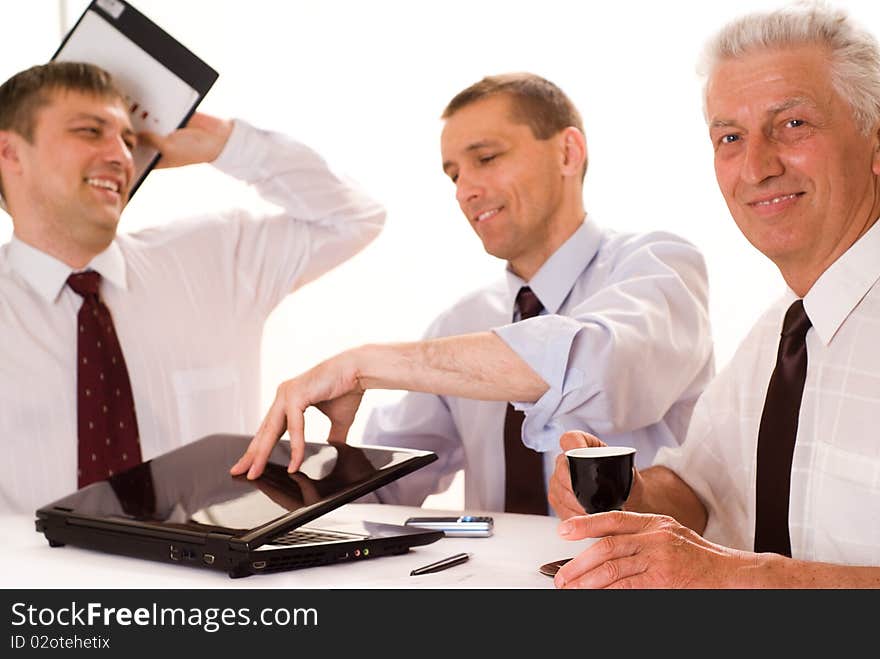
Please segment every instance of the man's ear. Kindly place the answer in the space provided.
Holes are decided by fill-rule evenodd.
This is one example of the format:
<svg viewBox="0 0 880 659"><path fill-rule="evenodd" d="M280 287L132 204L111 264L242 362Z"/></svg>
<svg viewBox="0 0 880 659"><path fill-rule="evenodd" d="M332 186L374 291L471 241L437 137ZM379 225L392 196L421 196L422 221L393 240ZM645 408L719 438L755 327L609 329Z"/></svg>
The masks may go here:
<svg viewBox="0 0 880 659"><path fill-rule="evenodd" d="M565 175L580 177L586 166L587 160L587 149L585 135L577 128L572 126L564 129L561 134L562 158L562 170Z"/></svg>
<svg viewBox="0 0 880 659"><path fill-rule="evenodd" d="M4 130L0 130L0 169L11 171L20 171L20 163L19 150L22 138L12 131Z"/></svg>
<svg viewBox="0 0 880 659"><path fill-rule="evenodd" d="M872 170L875 176L880 176L880 122L875 127L872 133L873 137L873 142L872 146L873 150L872 163Z"/></svg>

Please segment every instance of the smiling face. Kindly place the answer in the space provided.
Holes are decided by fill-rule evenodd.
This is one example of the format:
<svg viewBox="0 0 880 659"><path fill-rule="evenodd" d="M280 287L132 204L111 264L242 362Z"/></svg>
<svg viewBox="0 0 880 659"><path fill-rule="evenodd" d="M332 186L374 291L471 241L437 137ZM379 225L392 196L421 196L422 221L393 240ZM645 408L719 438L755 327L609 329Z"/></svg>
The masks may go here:
<svg viewBox="0 0 880 659"><path fill-rule="evenodd" d="M572 156L573 129L567 129L545 140L535 138L529 125L512 120L511 101L506 94L496 94L476 101L460 109L447 119L440 139L444 171L455 184L457 202L489 254L508 261L513 271L527 281L583 220L580 179L585 151L579 156Z"/></svg>
<svg viewBox="0 0 880 659"><path fill-rule="evenodd" d="M833 87L826 49L813 44L782 50L764 50L719 63L707 85L707 113L714 150L717 181L733 217L746 238L777 265L791 288L800 295L805 295L816 279L872 225L880 213L880 157L877 126L867 136L859 130L850 107Z"/></svg>
<svg viewBox="0 0 880 659"><path fill-rule="evenodd" d="M112 241L123 209L128 199L134 171L131 152L136 139L128 114L120 99L108 98L72 91L50 91L50 101L37 112L32 142L18 135L14 141L16 158L12 176L4 176L17 233L42 236L35 242L48 241L53 245L49 253L81 251L97 254Z"/></svg>

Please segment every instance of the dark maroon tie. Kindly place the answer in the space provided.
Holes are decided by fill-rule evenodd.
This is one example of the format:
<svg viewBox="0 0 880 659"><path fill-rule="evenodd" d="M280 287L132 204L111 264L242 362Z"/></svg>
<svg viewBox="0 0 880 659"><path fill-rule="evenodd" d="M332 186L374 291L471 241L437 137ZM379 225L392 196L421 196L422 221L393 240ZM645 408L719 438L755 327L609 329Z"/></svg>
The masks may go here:
<svg viewBox="0 0 880 659"><path fill-rule="evenodd" d="M786 312L779 344L776 366L771 377L763 409L758 436L756 478L756 519L754 548L756 552L772 552L791 557L791 550L788 520L792 462L797 432L799 411L806 377L807 363L806 334L811 325L801 300L796 300Z"/></svg>
<svg viewBox="0 0 880 659"><path fill-rule="evenodd" d="M67 281L71 288L84 299L78 313L77 372L78 486L83 487L93 482L106 479L142 462L137 422L129 376L110 312L99 297L101 277L96 271L71 274Z"/></svg>
<svg viewBox="0 0 880 659"><path fill-rule="evenodd" d="M511 512L547 515L547 499L544 484L543 455L525 446L522 441L521 429L525 413L516 410L509 402L506 411L504 430L505 462L505 512ZM520 288L516 300L516 308L519 312L520 321L539 315L543 307L542 303L528 286Z"/></svg>

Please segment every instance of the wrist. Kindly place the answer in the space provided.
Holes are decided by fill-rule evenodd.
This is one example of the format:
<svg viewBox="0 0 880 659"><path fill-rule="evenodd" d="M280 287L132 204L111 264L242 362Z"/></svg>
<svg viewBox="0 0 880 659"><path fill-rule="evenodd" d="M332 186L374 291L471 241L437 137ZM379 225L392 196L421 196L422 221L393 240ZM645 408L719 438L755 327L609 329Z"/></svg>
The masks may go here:
<svg viewBox="0 0 880 659"><path fill-rule="evenodd" d="M366 344L346 351L341 355L345 361L345 370L361 391L376 388L381 388L377 365L382 362L374 356L380 346Z"/></svg>

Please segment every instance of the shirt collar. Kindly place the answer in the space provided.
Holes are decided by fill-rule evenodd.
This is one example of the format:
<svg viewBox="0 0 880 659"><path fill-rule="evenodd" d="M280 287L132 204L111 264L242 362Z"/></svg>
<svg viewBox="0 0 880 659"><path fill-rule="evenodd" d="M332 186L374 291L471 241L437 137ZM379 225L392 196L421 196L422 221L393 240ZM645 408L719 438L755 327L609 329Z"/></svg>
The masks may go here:
<svg viewBox="0 0 880 659"><path fill-rule="evenodd" d="M22 241L13 235L8 248L8 257L11 268L32 288L50 304L55 302L66 284L67 279L74 269L57 259ZM127 289L127 281L124 257L115 240L102 252L93 258L84 270L93 270L101 274L102 278L118 288Z"/></svg>
<svg viewBox="0 0 880 659"><path fill-rule="evenodd" d="M518 292L522 286L528 285L540 300L548 314L556 314L569 294L578 278L593 259L598 251L601 240L601 231L597 225L585 217L584 222L546 261L530 281L526 282L508 268L506 274L511 300L515 300Z"/></svg>
<svg viewBox="0 0 880 659"><path fill-rule="evenodd" d="M870 229L823 273L804 297L804 307L820 340L826 345L830 343L836 333L864 296L880 277L880 221L877 221Z"/></svg>

